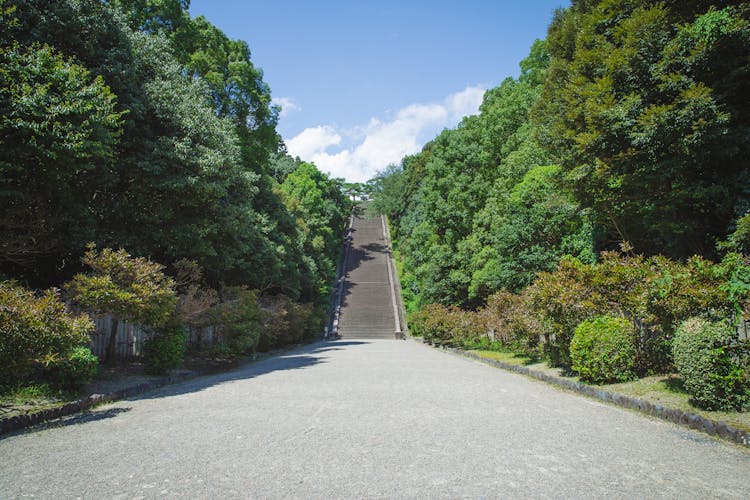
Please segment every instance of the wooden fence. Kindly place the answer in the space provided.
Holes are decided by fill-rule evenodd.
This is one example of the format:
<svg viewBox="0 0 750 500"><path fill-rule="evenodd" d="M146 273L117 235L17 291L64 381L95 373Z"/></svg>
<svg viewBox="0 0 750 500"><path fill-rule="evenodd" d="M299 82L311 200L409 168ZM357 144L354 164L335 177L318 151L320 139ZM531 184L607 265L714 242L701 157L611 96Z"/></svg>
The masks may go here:
<svg viewBox="0 0 750 500"><path fill-rule="evenodd" d="M138 323L121 321L118 325L115 354L116 358L122 360L135 359L142 356L144 343L151 334L149 328ZM105 355L110 332L112 319L110 315L94 318L95 330L91 337L91 348L93 353L101 359ZM219 339L215 327L209 326L201 329L189 329L187 342L187 346L201 346L212 345Z"/></svg>

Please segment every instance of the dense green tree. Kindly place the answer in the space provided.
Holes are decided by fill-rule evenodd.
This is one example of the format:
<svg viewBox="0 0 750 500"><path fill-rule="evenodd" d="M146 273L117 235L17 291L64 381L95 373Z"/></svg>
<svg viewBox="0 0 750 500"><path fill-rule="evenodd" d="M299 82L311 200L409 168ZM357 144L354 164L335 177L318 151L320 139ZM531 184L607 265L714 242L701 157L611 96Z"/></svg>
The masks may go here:
<svg viewBox="0 0 750 500"><path fill-rule="evenodd" d="M562 255L573 255L590 264L594 260L592 228L576 202L556 182L559 171L558 166L538 166L527 172L522 181L515 185L507 196L496 196L489 199L485 208L477 217L477 229L484 227L486 231L477 230L461 250L471 258L471 284L469 292L471 297L484 297L500 288L517 292L530 284L539 271L553 271Z"/></svg>
<svg viewBox="0 0 750 500"><path fill-rule="evenodd" d="M102 79L48 45L39 43L24 45L3 36L0 42L0 218L0 263L27 265L52 256L66 256L78 249L76 243L93 237L97 221L91 204L102 192L111 174L113 157L122 128L122 112L118 110L116 97ZM3 21L10 34L16 21L14 14L9 12Z"/></svg>
<svg viewBox="0 0 750 500"><path fill-rule="evenodd" d="M395 220L399 220L403 214L404 207L404 201L407 190L407 182L406 175L402 167L397 165L391 165L381 172L380 172L371 180L367 184L367 190L372 197L372 201L369 206L373 212L383 214L387 214Z"/></svg>
<svg viewBox="0 0 750 500"><path fill-rule="evenodd" d="M745 160L750 146L748 124L750 9L745 2L691 2L681 5L643 1L604 2L574 2L571 8L558 12L550 28L549 41L552 62L545 88L534 114L540 140L561 162L577 198L592 210L597 223L604 228L603 247L624 239L632 242L638 250L648 253L664 252L680 258L695 252L711 255L716 239L724 235L735 217L747 211L746 182L748 173Z"/></svg>
<svg viewBox="0 0 750 500"><path fill-rule="evenodd" d="M295 171L289 174L280 186L280 191L289 210L294 216L300 229L299 240L305 256L303 262L305 266L302 273L305 279L302 296L303 301L318 302L327 300L330 287L334 279L341 242L341 233L349 210L350 204L339 182L330 178L311 164L302 162Z"/></svg>
<svg viewBox="0 0 750 500"><path fill-rule="evenodd" d="M188 11L190 0L102 0L107 4L112 5L125 14L126 18L132 29L153 32L160 31L172 34L185 30L190 21Z"/></svg>
<svg viewBox="0 0 750 500"><path fill-rule="evenodd" d="M4 116L25 118L29 123L4 136L15 139L12 147L3 148L3 169L15 169L3 176L2 205L4 215L23 211L25 219L14 217L4 252L10 254L9 244L39 246L23 262L23 269L0 263L7 272L50 285L78 270L78 257L89 240L104 246L127 248L130 252L167 263L186 258L204 267L209 284L245 285L269 293L283 293L295 299L317 287L305 285L320 279L309 263L319 257L306 256L297 216L291 214L276 186L299 165L288 161L275 129L277 110L270 105L270 90L250 58L250 50L243 41L231 40L204 18L191 19L186 10L188 2L179 0L15 0L3 3L3 20L9 29L2 31L3 78L11 82L3 87ZM22 84L50 91L22 109ZM48 114L45 105L59 101L56 114ZM279 170L278 161L291 163ZM39 128L47 118L51 127ZM32 61L44 55L46 63Z"/></svg>
<svg viewBox="0 0 750 500"><path fill-rule="evenodd" d="M529 110L538 98L548 62L545 41L537 41L521 65L522 71L518 79L507 78L499 87L486 91L479 115L465 118L456 130L447 130L426 146L421 153L404 159L401 168L393 168L382 173L371 182L374 193L374 207L388 214L395 225L394 237L404 257L408 274L403 281L421 301L476 306L489 294L502 287L514 289L529 281L535 272L552 266L571 235L581 229L577 206L567 195L557 196L551 186L528 188L538 197L535 202L548 195L557 202L546 203L547 212L534 213L533 203L520 195L510 198L515 186L522 182L530 169L548 163L548 155L535 141L529 119ZM553 225L540 220L553 215L556 221L572 214L577 222L555 226L555 236L544 233ZM525 242L535 239L539 246L534 257L518 252ZM514 231L533 221L537 223L537 228L514 236Z"/></svg>

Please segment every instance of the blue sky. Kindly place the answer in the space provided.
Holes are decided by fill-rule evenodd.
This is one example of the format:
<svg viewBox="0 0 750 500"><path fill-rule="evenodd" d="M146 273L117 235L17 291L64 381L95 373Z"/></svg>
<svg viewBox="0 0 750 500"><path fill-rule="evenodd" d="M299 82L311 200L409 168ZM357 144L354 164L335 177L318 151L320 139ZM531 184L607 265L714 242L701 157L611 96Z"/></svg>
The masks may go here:
<svg viewBox="0 0 750 500"><path fill-rule="evenodd" d="M191 0L190 15L203 15L232 38L247 40L253 54L253 63L262 69L275 101L283 108L278 128L291 154L316 163L320 169L352 181L364 181L405 155L415 153L445 127L454 127L463 116L476 112L484 90L498 85L505 77L518 75L518 64L536 38L543 38L555 8L568 6L567 0L468 0L447 2L442 0L318 1L276 0L257 2L233 0Z"/></svg>

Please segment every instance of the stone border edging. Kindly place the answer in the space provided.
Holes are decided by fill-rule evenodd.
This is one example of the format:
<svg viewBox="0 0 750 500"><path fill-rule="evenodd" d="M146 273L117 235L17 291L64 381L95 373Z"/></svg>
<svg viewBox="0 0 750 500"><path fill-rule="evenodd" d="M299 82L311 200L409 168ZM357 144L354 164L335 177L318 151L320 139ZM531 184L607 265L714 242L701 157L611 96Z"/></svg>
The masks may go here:
<svg viewBox="0 0 750 500"><path fill-rule="evenodd" d="M634 410L675 424L728 440L737 444L750 447L750 432L736 428L724 422L712 420L697 414L652 403L643 399L628 396L589 385L540 372L521 365L513 365L497 360L490 359L456 348L440 346L440 349L490 365L527 376L590 397L628 409Z"/></svg>
<svg viewBox="0 0 750 500"><path fill-rule="evenodd" d="M0 436L45 422L84 411L94 406L127 398L165 386L185 381L200 375L199 373L194 372L181 375L163 377L159 379L104 394L93 394L87 397L55 407L26 414L0 419Z"/></svg>

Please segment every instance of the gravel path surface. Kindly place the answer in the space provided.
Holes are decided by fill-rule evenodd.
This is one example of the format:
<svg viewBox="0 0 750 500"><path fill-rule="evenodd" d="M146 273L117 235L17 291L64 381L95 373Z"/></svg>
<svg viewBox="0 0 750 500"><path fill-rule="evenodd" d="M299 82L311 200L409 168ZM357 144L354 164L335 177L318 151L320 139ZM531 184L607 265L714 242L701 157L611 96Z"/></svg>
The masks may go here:
<svg viewBox="0 0 750 500"><path fill-rule="evenodd" d="M113 404L30 433L12 435L0 440L0 498L156 498L358 498L633 497L748 498L750 494L750 451L659 421L560 391L543 384L409 341L382 340L342 341L315 344L223 374L196 379Z"/></svg>

